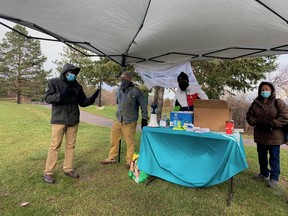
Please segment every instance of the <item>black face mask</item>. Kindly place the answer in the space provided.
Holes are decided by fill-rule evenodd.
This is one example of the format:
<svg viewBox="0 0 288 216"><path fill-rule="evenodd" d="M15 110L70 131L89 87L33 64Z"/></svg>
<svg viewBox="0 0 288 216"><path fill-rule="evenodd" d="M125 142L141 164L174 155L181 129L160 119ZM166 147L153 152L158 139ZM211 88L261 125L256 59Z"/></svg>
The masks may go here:
<svg viewBox="0 0 288 216"><path fill-rule="evenodd" d="M182 90L180 91L185 91L189 85L189 83L185 83L187 82L183 83L179 83L179 88Z"/></svg>
<svg viewBox="0 0 288 216"><path fill-rule="evenodd" d="M124 79L123 79L121 83L121 86L122 90L125 90L131 85L131 81Z"/></svg>

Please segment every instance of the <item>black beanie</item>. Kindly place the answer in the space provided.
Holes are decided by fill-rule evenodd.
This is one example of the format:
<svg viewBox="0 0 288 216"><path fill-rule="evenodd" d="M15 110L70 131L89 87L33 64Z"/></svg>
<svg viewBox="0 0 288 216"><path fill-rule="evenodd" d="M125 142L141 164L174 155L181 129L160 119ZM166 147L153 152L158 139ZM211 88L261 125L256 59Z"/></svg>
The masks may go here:
<svg viewBox="0 0 288 216"><path fill-rule="evenodd" d="M187 80L185 81L189 82L188 75L182 71L178 76L177 79L178 83L180 80Z"/></svg>

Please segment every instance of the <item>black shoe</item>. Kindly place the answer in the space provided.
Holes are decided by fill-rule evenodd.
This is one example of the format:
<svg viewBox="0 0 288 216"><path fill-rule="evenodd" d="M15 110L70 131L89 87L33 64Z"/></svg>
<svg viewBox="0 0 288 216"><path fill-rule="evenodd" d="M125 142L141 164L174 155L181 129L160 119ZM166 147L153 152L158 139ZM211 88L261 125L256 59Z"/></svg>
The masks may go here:
<svg viewBox="0 0 288 216"><path fill-rule="evenodd" d="M79 178L80 177L79 174L76 173L72 171L65 173L65 175L70 177L73 178Z"/></svg>
<svg viewBox="0 0 288 216"><path fill-rule="evenodd" d="M50 184L54 184L55 182L55 180L53 176L52 175L48 175L44 174L44 181Z"/></svg>

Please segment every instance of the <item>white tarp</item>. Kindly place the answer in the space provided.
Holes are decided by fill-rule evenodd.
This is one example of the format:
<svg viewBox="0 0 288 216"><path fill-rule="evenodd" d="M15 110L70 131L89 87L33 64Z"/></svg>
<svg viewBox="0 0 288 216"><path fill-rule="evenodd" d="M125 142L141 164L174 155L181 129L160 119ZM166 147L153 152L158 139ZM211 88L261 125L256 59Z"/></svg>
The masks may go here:
<svg viewBox="0 0 288 216"><path fill-rule="evenodd" d="M65 43L79 45L91 51L97 55L106 57L124 66L131 64L136 65L140 63L153 67L154 63L164 64L168 63L176 65L184 61L218 58L235 58L245 56L272 55L288 53L288 27L287 23L288 17L288 0L282 0L172 0L166 1L160 0L38 0L0 0L0 18L8 20L46 33Z"/></svg>
<svg viewBox="0 0 288 216"><path fill-rule="evenodd" d="M198 83L192 71L192 68L190 62L187 62L183 63L179 63L178 65L170 64L172 65L167 64L163 64L159 65L160 64L149 65L149 68L148 66L144 64L145 65L138 64L134 66L136 70L137 70L144 82L147 88L150 89L155 86L160 86L168 88L178 88L177 78L179 74L183 71L184 72L188 75L189 79L189 83L195 87L198 86L200 89L201 87Z"/></svg>

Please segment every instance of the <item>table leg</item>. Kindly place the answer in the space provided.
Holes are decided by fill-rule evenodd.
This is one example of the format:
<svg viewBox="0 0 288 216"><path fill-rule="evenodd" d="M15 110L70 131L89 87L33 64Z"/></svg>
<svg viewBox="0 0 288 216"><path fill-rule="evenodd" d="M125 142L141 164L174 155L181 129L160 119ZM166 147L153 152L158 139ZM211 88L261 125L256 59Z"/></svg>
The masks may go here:
<svg viewBox="0 0 288 216"><path fill-rule="evenodd" d="M148 180L145 186L147 186L158 177L153 176L149 176Z"/></svg>
<svg viewBox="0 0 288 216"><path fill-rule="evenodd" d="M228 187L228 193L227 202L227 206L230 206L232 201L233 195L233 178L232 176L229 180Z"/></svg>

